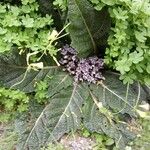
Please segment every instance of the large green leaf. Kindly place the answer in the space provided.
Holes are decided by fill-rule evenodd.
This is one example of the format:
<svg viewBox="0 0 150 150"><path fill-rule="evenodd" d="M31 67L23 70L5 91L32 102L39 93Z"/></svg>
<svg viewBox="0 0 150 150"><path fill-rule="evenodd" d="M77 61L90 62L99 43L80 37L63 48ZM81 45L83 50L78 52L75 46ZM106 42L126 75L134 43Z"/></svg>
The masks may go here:
<svg viewBox="0 0 150 150"><path fill-rule="evenodd" d="M73 84L73 86L69 86L67 89L63 90L56 94L50 99L50 103L46 106L38 116L34 122L28 135L26 134L26 138L25 140L23 135L21 140L20 138L20 143L17 147L17 150L27 150L25 149L32 150L38 150L43 146L49 143L50 142L58 140L60 137L64 135L64 134L76 129L80 128L81 120L82 113L81 108L84 101L88 96L87 90L86 89L86 85L82 84ZM24 131L25 134L27 131ZM17 123L18 127L19 123Z"/></svg>
<svg viewBox="0 0 150 150"><path fill-rule="evenodd" d="M19 76L23 73L24 73L26 69L25 65L26 67L26 61L24 57L19 55L19 54L15 52L16 53L5 55L1 55L0 58L0 82L4 83L5 81L5 83L10 81Z"/></svg>
<svg viewBox="0 0 150 150"><path fill-rule="evenodd" d="M107 109L111 108L114 112L115 113L120 113L124 114L126 113L132 116L135 116L135 108L137 104L143 100L146 100L146 96L144 91L140 84L134 85L124 85L118 78L120 77L114 73L110 72L106 72L104 76L105 76L106 80L98 85L100 86L91 85L90 89L92 90L94 95L97 97L98 101L102 102L104 107L109 108Z"/></svg>
<svg viewBox="0 0 150 150"><path fill-rule="evenodd" d="M101 11L96 11L88 1L89 0L69 0L68 9L68 17L70 22L69 31L71 38L72 42L72 46L77 49L79 57L87 57L88 55L93 53L97 51L97 43L100 43L101 40L104 40L105 35L108 33L110 26L110 20L109 15L106 9L104 9Z"/></svg>
<svg viewBox="0 0 150 150"><path fill-rule="evenodd" d="M15 129L18 135L18 142L16 146L16 149L19 150L23 150L20 148L22 148L24 144L24 140L25 142L33 126L34 122L35 122L37 117L40 115L44 108L45 107L39 104L33 99L32 100L31 98L30 103L29 111L25 113L21 114L20 113L15 121Z"/></svg>
<svg viewBox="0 0 150 150"><path fill-rule="evenodd" d="M56 93L60 92L61 89L64 89L69 86L72 85L73 81L73 80L70 75L64 72L60 72L62 71L58 72L55 76L53 76L49 83L48 93L47 91L48 95L48 97L50 97Z"/></svg>
<svg viewBox="0 0 150 150"><path fill-rule="evenodd" d="M99 83L99 85L95 85L93 84L89 86L90 97L86 102L85 100L84 113L84 124L86 128L93 132L103 133L115 139L116 143L118 143L118 146L122 146L124 145L132 139L136 137L135 136L134 132L129 130L131 126L127 123L126 123L124 119L125 115L129 115L129 119L131 116L131 118L136 117L136 112L135 110L139 102L143 101L141 100L146 100L146 95L143 89L140 84L128 85L123 85L123 83L119 80L119 76L115 73L110 72L106 72L104 75L106 79L105 80L105 81ZM118 117L122 117L123 121L123 122L118 123Z"/></svg>
<svg viewBox="0 0 150 150"><path fill-rule="evenodd" d="M104 114L100 111L95 103L93 103L93 99L91 96L86 102L85 106L84 107L84 114L85 112L84 119L84 124L87 129L92 132L96 132L101 134L105 134L110 137L114 139L115 139L117 146L118 147L122 149L125 145L128 142L134 139L137 136L133 132L128 129L129 128L128 124L124 123L118 123L113 121L115 121L115 118L113 118L114 120L111 120L111 118L109 118L108 114Z"/></svg>
<svg viewBox="0 0 150 150"><path fill-rule="evenodd" d="M44 78L49 78L48 86L49 84L48 96L52 95L56 93L63 88L68 86L71 84L72 80L72 79L69 75L62 71L61 72L61 68L57 66L48 66L43 68L43 69L35 71L36 70L31 70L27 71L26 62L25 58L22 56L16 54L14 55L4 55L0 57L0 81L3 85L7 87L11 87L14 89L18 89L27 93L29 93L35 91L35 86L37 82L46 79ZM53 88L53 92L52 90Z"/></svg>

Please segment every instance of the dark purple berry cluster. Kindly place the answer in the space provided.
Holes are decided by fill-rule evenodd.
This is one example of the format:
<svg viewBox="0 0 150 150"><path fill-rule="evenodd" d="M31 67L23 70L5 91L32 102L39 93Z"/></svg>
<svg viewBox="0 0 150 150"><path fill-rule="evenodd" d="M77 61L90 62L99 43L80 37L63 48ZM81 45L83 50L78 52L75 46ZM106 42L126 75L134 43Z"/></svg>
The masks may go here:
<svg viewBox="0 0 150 150"><path fill-rule="evenodd" d="M104 76L103 78L101 71L103 69L104 63L103 59L101 59L96 56L83 59L84 58L80 59L77 56L76 50L68 45L66 45L61 49L61 53L62 57L60 61L60 64L65 67L64 68L65 72L66 70L72 75L73 75L76 82L79 81L88 81L90 83L95 83L100 80L104 80Z"/></svg>

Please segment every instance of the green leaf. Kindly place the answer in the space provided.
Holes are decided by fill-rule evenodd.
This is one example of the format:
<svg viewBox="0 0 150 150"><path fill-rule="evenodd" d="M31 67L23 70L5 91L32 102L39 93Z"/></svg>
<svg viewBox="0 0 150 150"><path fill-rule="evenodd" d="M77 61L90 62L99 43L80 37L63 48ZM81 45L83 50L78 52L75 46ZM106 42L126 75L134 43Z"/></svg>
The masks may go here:
<svg viewBox="0 0 150 150"><path fill-rule="evenodd" d="M4 27L9 27L16 26L17 27L21 25L20 21L18 19L14 14L9 14L9 13L5 15L5 19L1 21L3 22L1 22Z"/></svg>
<svg viewBox="0 0 150 150"><path fill-rule="evenodd" d="M147 85L142 85L143 88L146 94L147 100L149 100L150 98L150 85L146 84Z"/></svg>
<svg viewBox="0 0 150 150"><path fill-rule="evenodd" d="M12 13L15 15L13 16L18 16L20 12L21 12L19 7L14 6L10 6L12 7L10 8Z"/></svg>
<svg viewBox="0 0 150 150"><path fill-rule="evenodd" d="M114 112L119 113L125 114L126 113L130 115L131 116L136 116L135 111L135 107L137 103L143 100L146 100L146 96L141 85L140 84L124 85L119 79L119 75L116 74L112 72L106 72L104 75L106 79L105 80L105 81L98 86L92 85L91 86L91 90L92 90L94 95L97 97L98 101L102 102L103 106L107 108L111 108Z"/></svg>
<svg viewBox="0 0 150 150"><path fill-rule="evenodd" d="M59 8L61 8L62 10L66 10L67 6L67 0L56 0L52 3L57 6L58 4Z"/></svg>
<svg viewBox="0 0 150 150"><path fill-rule="evenodd" d="M24 16L26 17L22 17L22 24L27 28L32 28L34 25L34 19L32 17L31 19L29 15Z"/></svg>
<svg viewBox="0 0 150 150"><path fill-rule="evenodd" d="M2 35L6 33L7 31L7 29L4 29L0 27L0 35Z"/></svg>
<svg viewBox="0 0 150 150"><path fill-rule="evenodd" d="M147 66L146 70L150 75L150 63L148 63Z"/></svg>
<svg viewBox="0 0 150 150"><path fill-rule="evenodd" d="M116 2L116 0L111 1L113 0L101 0L102 2L108 5L114 5Z"/></svg>
<svg viewBox="0 0 150 150"><path fill-rule="evenodd" d="M22 143L16 148L23 150L27 149L32 150L39 149L44 145L46 145L50 142L58 140L58 139L66 133L67 133L73 130L73 131L79 128L80 128L81 119L82 113L81 108L84 101L88 96L88 94L86 90L86 86L83 84L74 84L73 86L69 86L67 89L63 90L57 94L56 94L50 99L50 103L46 106L34 121L30 131L28 135L24 136L22 140L20 142Z"/></svg>
<svg viewBox="0 0 150 150"><path fill-rule="evenodd" d="M7 52L5 51L10 51L10 50L12 46L12 44L4 42L1 38L0 40L0 53Z"/></svg>
<svg viewBox="0 0 150 150"><path fill-rule="evenodd" d="M122 82L125 84L133 84L135 79L136 79L136 75L131 72L128 73L123 75L121 75L119 79L124 81Z"/></svg>
<svg viewBox="0 0 150 150"><path fill-rule="evenodd" d="M3 6L1 3L0 6L0 13L5 13L6 11L6 6Z"/></svg>
<svg viewBox="0 0 150 150"><path fill-rule="evenodd" d="M99 43L101 39L104 39L104 36L108 34L107 33L110 27L110 20L109 15L106 9L104 9L101 11L96 11L92 6L87 0L69 0L68 9L68 17L70 22L69 31L71 38L72 42L72 46L77 49L77 50L79 57L86 57L91 54L94 53L96 53L97 49L97 43Z"/></svg>
<svg viewBox="0 0 150 150"><path fill-rule="evenodd" d="M27 5L29 3L34 3L36 1L34 0L21 0L21 1L23 5Z"/></svg>
<svg viewBox="0 0 150 150"><path fill-rule="evenodd" d="M111 72L106 72L104 75L106 79L104 79L106 80L98 85L90 85L89 89L90 93L90 96L86 102L85 100L85 104L83 108L84 120L84 126L92 132L97 132L103 134L103 133L114 139L116 143L120 148L132 139L132 141L135 137L136 133L126 128L130 125L124 121L119 123L117 117L126 115L127 114L132 117L136 117L137 116L135 112L136 107L138 103L142 100L147 100L146 95L142 87L138 84L134 84L129 86L125 85L118 79L119 75L116 74Z"/></svg>
<svg viewBox="0 0 150 150"><path fill-rule="evenodd" d="M145 38L146 35L144 31L143 32L135 31L135 35L136 39L140 42L145 42L146 40L146 36Z"/></svg>
<svg viewBox="0 0 150 150"><path fill-rule="evenodd" d="M150 80L149 76L145 76L144 81L147 85L150 85Z"/></svg>
<svg viewBox="0 0 150 150"><path fill-rule="evenodd" d="M135 138L135 134L125 128L128 127L124 124L117 124L119 123L110 122L109 117L104 114L100 113L100 112L97 106L93 102L92 98L89 98L89 100L85 106L87 109L85 111L85 115L84 124L87 129L92 132L96 132L101 134L105 134L110 137L116 140L114 141L119 144L119 147L124 146L125 146L126 142L134 139Z"/></svg>
<svg viewBox="0 0 150 150"><path fill-rule="evenodd" d="M73 80L67 73L63 72L61 72L57 73L55 76L54 75L50 81L48 90L47 94L48 92L48 97L50 97L55 94L60 92L61 89L64 89L69 86L72 85L73 81Z"/></svg>
<svg viewBox="0 0 150 150"><path fill-rule="evenodd" d="M122 57L121 60L116 61L115 67L116 65L116 70L121 72L121 74L125 74L125 73L130 71L130 68L132 64L132 61L130 60L125 56L126 57Z"/></svg>
<svg viewBox="0 0 150 150"><path fill-rule="evenodd" d="M128 11L124 10L120 7L119 7L116 9L110 10L110 13L113 13L110 15L114 15L118 20L123 20L124 22L127 18L128 20Z"/></svg>
<svg viewBox="0 0 150 150"><path fill-rule="evenodd" d="M2 55L0 58L0 81L3 85L7 87L11 87L14 89L18 89L27 93L29 93L35 91L35 85L36 85L38 81L44 80L46 78L54 78L54 80L49 79L49 82L50 88L57 86L57 82L58 83L58 87L54 90L49 92L51 93L51 95L55 94L55 90L59 90L65 86L67 86L70 84L71 80L69 76L67 74L67 77L65 72L60 72L61 68L57 66L50 66L38 71L31 70L27 71L26 60L24 56L21 56L17 53L10 55ZM59 77L65 78L66 75L67 82L64 85L64 83ZM56 81L55 84L54 86L54 81Z"/></svg>
<svg viewBox="0 0 150 150"><path fill-rule="evenodd" d="M106 141L105 145L110 146L114 144L114 140L110 138L107 140Z"/></svg>

